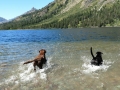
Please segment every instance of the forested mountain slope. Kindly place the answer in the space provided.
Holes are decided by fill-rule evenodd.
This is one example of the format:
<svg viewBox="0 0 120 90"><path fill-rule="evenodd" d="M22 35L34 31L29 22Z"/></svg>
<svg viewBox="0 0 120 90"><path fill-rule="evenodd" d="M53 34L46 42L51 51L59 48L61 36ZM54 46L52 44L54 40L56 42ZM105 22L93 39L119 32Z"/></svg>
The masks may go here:
<svg viewBox="0 0 120 90"><path fill-rule="evenodd" d="M72 28L89 27L97 27L114 26L120 26L120 9L119 11L120 5L120 0L54 0L56 1L52 2L43 8L32 13L26 14L23 15L19 17L8 23L2 24L0 25L0 29L23 29L40 28Z"/></svg>

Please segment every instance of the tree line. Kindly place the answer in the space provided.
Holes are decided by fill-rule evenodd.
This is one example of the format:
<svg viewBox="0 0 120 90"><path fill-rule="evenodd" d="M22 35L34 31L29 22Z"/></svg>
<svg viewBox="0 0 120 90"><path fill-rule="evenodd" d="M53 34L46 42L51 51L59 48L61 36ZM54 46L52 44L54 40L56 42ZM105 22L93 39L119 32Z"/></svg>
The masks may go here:
<svg viewBox="0 0 120 90"><path fill-rule="evenodd" d="M72 28L87 27L101 27L110 26L114 26L114 23L117 21L115 20L120 21L120 9L119 11L120 6L120 2L119 1L116 3L112 5L114 6L109 7L105 6L100 9L102 10L97 10L96 8L92 9L87 9L86 11L78 13L75 14L67 17L60 21L57 20L50 23L41 25L41 28Z"/></svg>
<svg viewBox="0 0 120 90"><path fill-rule="evenodd" d="M119 7L120 9L120 4L119 0L117 2L110 6L111 7L106 6L102 7L99 11L95 6L93 9L89 8L85 10L81 11L83 12L78 12L74 14L62 19L63 20L56 19L53 21L48 23L37 25L35 24L40 23L44 20L48 20L47 19L51 18L59 12L63 6L61 5L58 6L57 9L49 13L42 16L40 16L36 14L35 13L33 18L33 14L26 15L28 16L26 17L27 16L23 16L27 18L24 19L19 21L15 21L3 24L0 24L0 29L21 29L38 28L72 28L89 27L98 27L113 26L116 21L120 21L120 12ZM49 12L49 8L47 8L48 10Z"/></svg>

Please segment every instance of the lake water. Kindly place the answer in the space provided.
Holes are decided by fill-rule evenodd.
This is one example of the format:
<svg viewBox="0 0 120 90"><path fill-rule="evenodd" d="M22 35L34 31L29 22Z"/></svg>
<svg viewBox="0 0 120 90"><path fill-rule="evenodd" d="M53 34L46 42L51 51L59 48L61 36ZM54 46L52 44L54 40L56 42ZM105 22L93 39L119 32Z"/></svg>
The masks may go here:
<svg viewBox="0 0 120 90"><path fill-rule="evenodd" d="M110 27L112 28L94 28L72 29L60 29L32 30L1 30L0 33L0 90L120 90L120 35L120 28L114 28ZM46 52L47 63L42 70L38 69L38 67L36 72L34 72L32 63L23 66L23 62L29 60L34 59L34 57L38 55L38 51L41 49L46 49L47 53ZM90 53L90 46L91 48L92 46L94 55L98 51L104 52L103 53L103 65L101 66L94 66L90 64L92 57Z"/></svg>

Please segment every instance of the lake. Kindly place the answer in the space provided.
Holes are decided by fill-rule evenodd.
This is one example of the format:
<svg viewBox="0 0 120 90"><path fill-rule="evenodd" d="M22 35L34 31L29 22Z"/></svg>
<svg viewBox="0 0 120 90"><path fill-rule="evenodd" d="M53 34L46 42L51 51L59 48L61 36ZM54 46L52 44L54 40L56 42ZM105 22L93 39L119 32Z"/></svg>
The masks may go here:
<svg viewBox="0 0 120 90"><path fill-rule="evenodd" d="M52 29L25 30L0 30L0 90L120 90L120 55L120 28L118 27L111 27L109 28L92 28L70 29ZM35 56L37 56L40 49L46 49L47 53L46 52L47 63L42 70L38 69L38 67L36 72L34 72L32 63L26 65L22 65L25 61L34 59ZM95 66L90 64L92 57L90 53L90 48L92 47L93 49L93 54L95 55L97 51L101 51L103 53L102 55L103 61L103 65L99 66Z"/></svg>

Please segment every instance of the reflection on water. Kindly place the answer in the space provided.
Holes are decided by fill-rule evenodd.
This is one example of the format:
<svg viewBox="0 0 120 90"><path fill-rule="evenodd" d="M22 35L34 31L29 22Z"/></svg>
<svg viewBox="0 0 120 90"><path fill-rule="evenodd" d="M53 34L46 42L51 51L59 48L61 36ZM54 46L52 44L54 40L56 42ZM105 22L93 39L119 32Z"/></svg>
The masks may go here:
<svg viewBox="0 0 120 90"><path fill-rule="evenodd" d="M120 74L119 70L120 66L119 64L120 62L119 57L120 59L120 39L119 30L120 28L88 28L84 29L54 30L20 30L12 31L14 30L6 31L0 31L0 90L35 90L90 90L119 90L120 88ZM32 59L37 55L39 50L43 48L46 49L46 50L47 63L42 70L37 69L37 72L34 72L32 64L24 65L23 66L23 62ZM94 56L97 51L102 51L103 53L103 58L104 62L103 65L99 67L90 65L90 61L92 57L90 53L90 47L93 47L93 50Z"/></svg>

